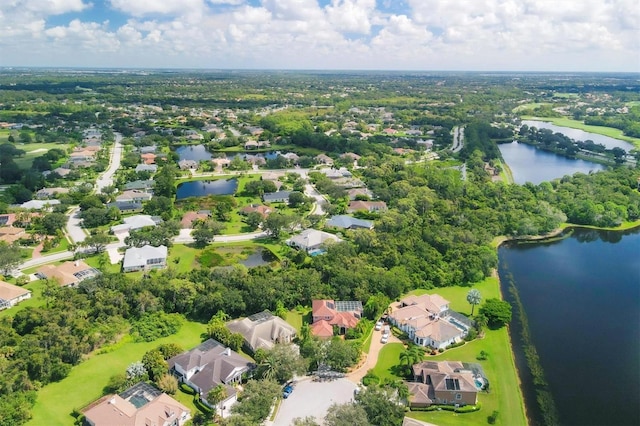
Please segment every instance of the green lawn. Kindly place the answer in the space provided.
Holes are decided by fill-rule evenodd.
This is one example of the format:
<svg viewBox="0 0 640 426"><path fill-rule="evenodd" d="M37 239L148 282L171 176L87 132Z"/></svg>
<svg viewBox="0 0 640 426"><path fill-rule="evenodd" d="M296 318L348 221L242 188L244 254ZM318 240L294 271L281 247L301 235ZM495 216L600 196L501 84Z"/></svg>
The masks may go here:
<svg viewBox="0 0 640 426"><path fill-rule="evenodd" d="M66 151L69 146L68 144L46 143L39 143L21 144L17 143L19 144L15 144L16 148L20 149L26 152L25 156L14 158L15 163L22 169L30 169L34 158L38 157L44 154L49 150L55 148L59 148Z"/></svg>
<svg viewBox="0 0 640 426"><path fill-rule="evenodd" d="M377 363L373 370L374 373L383 380L387 378L394 379L402 377L401 370L399 367L400 363L400 355L404 349L404 345L400 343L386 343L379 353Z"/></svg>
<svg viewBox="0 0 640 426"><path fill-rule="evenodd" d="M300 312L294 309L287 313L286 321L291 325L296 328L298 336L300 335L301 329L303 322L309 311L304 312Z"/></svg>
<svg viewBox="0 0 640 426"><path fill-rule="evenodd" d="M59 382L50 384L42 388L38 393L38 399L32 411L33 417L28 424L36 426L45 425L72 425L74 420L71 416L73 410L82 408L103 395L103 389L111 376L123 372L130 363L140 360L144 353L163 343L175 343L188 350L202 342L201 334L207 329L204 324L192 322L186 322L177 334L150 342L115 344L112 351L106 353L93 355L87 360L72 369L68 377Z"/></svg>
<svg viewBox="0 0 640 426"><path fill-rule="evenodd" d="M490 382L490 393L480 393L478 399L482 407L479 412L460 414L446 411L434 412L410 412L410 417L444 426L453 425L486 425L488 416L496 409L499 413L497 424L506 425L527 425L523 401L507 328L496 330L487 330L484 337L468 343L460 347L448 350L436 356L425 358L431 360L454 360L466 362L476 362L481 364ZM411 294L437 293L451 302L451 309L470 315L471 307L466 300L466 294L472 287L479 290L484 300L488 298L501 298L498 278L491 277L471 287L447 287L430 290L416 290ZM387 344L381 351L374 371L381 378L399 378L401 373L396 366L400 364L399 356L403 349L402 344ZM490 354L486 361L479 361L475 358L483 350Z"/></svg>
<svg viewBox="0 0 640 426"><path fill-rule="evenodd" d="M571 119L564 117L559 118L549 117L521 116L522 120L537 120L550 122L558 126L561 126L578 129L585 131L607 136L632 143L636 148L640 148L640 138L635 138L624 135L623 131L615 128L601 126L587 125L584 122Z"/></svg>

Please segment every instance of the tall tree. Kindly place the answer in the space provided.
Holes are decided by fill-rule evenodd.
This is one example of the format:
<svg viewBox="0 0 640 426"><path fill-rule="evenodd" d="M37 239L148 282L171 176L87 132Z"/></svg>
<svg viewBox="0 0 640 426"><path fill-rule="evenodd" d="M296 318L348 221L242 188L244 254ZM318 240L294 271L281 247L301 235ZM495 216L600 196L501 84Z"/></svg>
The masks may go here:
<svg viewBox="0 0 640 426"><path fill-rule="evenodd" d="M219 384L213 388L207 393L206 400L212 405L217 408L221 408L218 405L228 397L227 391L224 385Z"/></svg>
<svg viewBox="0 0 640 426"><path fill-rule="evenodd" d="M478 289L471 289L467 294L466 298L468 302L472 307L471 316L473 316L475 306L480 304L481 300L481 295Z"/></svg>

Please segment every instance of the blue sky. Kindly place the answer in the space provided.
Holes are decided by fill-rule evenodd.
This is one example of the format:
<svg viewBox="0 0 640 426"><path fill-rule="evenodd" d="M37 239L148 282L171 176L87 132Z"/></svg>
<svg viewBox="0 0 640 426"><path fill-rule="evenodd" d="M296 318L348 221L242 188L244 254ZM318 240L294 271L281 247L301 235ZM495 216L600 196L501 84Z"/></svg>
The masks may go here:
<svg viewBox="0 0 640 426"><path fill-rule="evenodd" d="M550 71L640 71L640 7L637 0L262 0L0 0L0 66L223 68L286 69L479 70Z"/></svg>

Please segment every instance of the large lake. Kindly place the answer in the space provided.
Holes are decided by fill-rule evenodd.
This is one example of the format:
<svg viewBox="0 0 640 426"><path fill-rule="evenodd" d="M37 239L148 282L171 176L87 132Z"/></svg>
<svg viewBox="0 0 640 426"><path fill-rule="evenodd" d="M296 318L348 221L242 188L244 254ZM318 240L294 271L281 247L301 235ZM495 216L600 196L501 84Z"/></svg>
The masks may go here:
<svg viewBox="0 0 640 426"><path fill-rule="evenodd" d="M603 165L586 161L581 159L571 159L549 152L540 150L530 145L516 142L498 145L504 160L511 170L515 183L522 184L529 182L534 184L538 184L544 181L548 181L568 175L572 175L577 172L587 173L604 169Z"/></svg>
<svg viewBox="0 0 640 426"><path fill-rule="evenodd" d="M531 335L556 404L561 425L640 425L640 419L640 293L640 231L614 232L579 229L569 238L551 243L504 246L499 249L500 266L499 271L503 287L508 273L512 274L528 319ZM512 341L518 346L519 338ZM528 385L525 380L525 394Z"/></svg>
<svg viewBox="0 0 640 426"><path fill-rule="evenodd" d="M549 122L527 120L523 120L521 124L525 124L531 127L535 127L539 129L549 129L556 133L561 133L577 141L582 141L591 140L595 143L604 145L609 149L616 147L622 148L627 152L633 148L632 144L625 141L598 134L587 132L582 130L559 126Z"/></svg>
<svg viewBox="0 0 640 426"><path fill-rule="evenodd" d="M185 160L204 161L213 159L213 154L207 150L204 145L198 144L200 145L194 145L182 146L176 149L180 161ZM254 157L261 157L268 160L277 158L281 154L280 151L271 151L253 154L249 152L228 154L224 157L230 160L236 157L240 157L243 159Z"/></svg>
<svg viewBox="0 0 640 426"><path fill-rule="evenodd" d="M190 197L195 197L211 195L233 195L237 189L238 185L237 179L230 179L228 180L221 179L217 180L204 180L185 182L178 185L176 193L176 199L178 200Z"/></svg>

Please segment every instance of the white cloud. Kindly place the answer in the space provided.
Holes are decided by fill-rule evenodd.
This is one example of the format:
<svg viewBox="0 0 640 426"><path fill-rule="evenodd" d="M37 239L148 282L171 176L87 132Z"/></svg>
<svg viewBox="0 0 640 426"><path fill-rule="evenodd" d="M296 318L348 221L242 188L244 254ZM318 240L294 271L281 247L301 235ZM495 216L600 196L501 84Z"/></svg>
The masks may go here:
<svg viewBox="0 0 640 426"><path fill-rule="evenodd" d="M640 8L635 0L406 0L403 14L391 12L394 8L377 9L378 0L333 0L321 7L318 0L110 0L109 5L124 18L119 25L92 22L83 12L92 6L91 0L0 0L0 47L3 53L3 63L19 65L25 63L24 51L35 52L28 57L33 64L46 65L51 61L58 65L295 68L523 69L592 70L603 69L637 70L640 66L639 49ZM65 24L48 25L49 16L76 12ZM394 0L388 6L398 6Z"/></svg>
<svg viewBox="0 0 640 426"><path fill-rule="evenodd" d="M164 15L186 15L194 13L202 13L205 9L205 5L202 0L110 0L111 7L136 17L140 17L157 14Z"/></svg>

